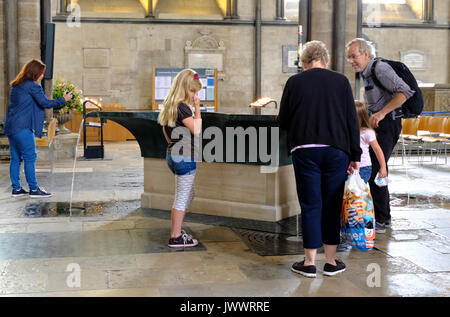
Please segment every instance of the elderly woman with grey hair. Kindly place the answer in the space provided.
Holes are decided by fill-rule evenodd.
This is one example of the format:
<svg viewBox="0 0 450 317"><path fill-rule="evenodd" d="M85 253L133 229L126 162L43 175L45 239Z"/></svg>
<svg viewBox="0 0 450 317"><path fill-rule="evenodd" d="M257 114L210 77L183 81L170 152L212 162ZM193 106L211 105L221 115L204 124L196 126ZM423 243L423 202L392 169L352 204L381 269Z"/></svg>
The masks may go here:
<svg viewBox="0 0 450 317"><path fill-rule="evenodd" d="M305 44L301 57L301 61L304 71L289 78L285 86L281 102L278 120L280 128L287 131L289 148L293 163L301 212L303 242L306 257L303 261L294 263L291 267L293 271L307 277L316 277L315 260L318 248L324 246L326 261L323 271L324 275L332 276L345 270L345 263L335 259L336 249L340 241L340 215L345 181L348 173L359 170L359 162L361 154L358 123L353 96L349 81L344 75L327 69L329 60L329 55L325 44L319 41L312 41Z"/></svg>

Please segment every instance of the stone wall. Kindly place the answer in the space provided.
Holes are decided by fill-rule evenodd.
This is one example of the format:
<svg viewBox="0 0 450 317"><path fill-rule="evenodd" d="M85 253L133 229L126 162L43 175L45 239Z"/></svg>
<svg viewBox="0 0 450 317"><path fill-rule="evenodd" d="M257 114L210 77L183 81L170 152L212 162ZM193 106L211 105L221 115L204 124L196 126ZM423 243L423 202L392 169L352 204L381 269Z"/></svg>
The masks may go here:
<svg viewBox="0 0 450 317"><path fill-rule="evenodd" d="M198 25L172 24L82 23L80 28L70 28L64 23L56 23L55 78L63 77L70 80L83 89L86 95L93 96L86 88L86 77L91 77L96 73L105 85L103 89L113 91L102 95L105 104L113 102L113 96L116 96L116 102L122 104L129 109L149 109L151 102L151 67L184 67L184 48L187 40L193 41L200 36L199 31L206 28L216 40L223 41L226 48L224 79L219 81L219 111L229 113L252 113L251 109L246 106L254 99L255 81L255 25ZM297 45L297 26L262 25L262 95L271 97L280 102L285 81L295 73L282 73L282 45ZM313 7L316 24L313 25L313 38L325 41L331 52L332 26L332 0L320 0L321 4ZM83 59L86 49L104 49L109 55L110 64L104 68L85 68ZM238 1L238 15L243 20L249 21L255 18L255 0ZM275 21L275 2L270 0L262 0L262 21ZM356 35L356 21L347 23L348 41ZM351 19L356 19L356 6L348 0L348 9ZM346 65L346 73L350 79L355 76L350 67ZM279 112L271 106L262 113L274 114Z"/></svg>
<svg viewBox="0 0 450 317"><path fill-rule="evenodd" d="M18 2L18 64L17 66L19 70L30 59L34 58L41 59L40 46L40 0L22 0ZM5 35L6 30L5 26L4 5L4 0L0 0L0 40L2 49L0 53L0 65L4 71L5 70L7 61L5 53L6 46ZM9 93L7 80L5 72L0 77L0 121L4 121L7 105L7 96Z"/></svg>
<svg viewBox="0 0 450 317"><path fill-rule="evenodd" d="M421 88L425 106L423 111L435 111L437 112L450 111L450 84L439 84L434 87L425 87Z"/></svg>
<svg viewBox="0 0 450 317"><path fill-rule="evenodd" d="M224 80L219 81L219 91L220 111L230 113L248 113L252 111L246 106L254 99L255 49L255 30L254 26L236 25L232 26L216 25L142 24L120 24L82 23L80 28L70 28L64 23L56 23L55 65L54 78L63 78L71 81L83 89L85 94L93 97L96 94L89 94L88 79L98 76L104 85L105 94L101 96L105 104L113 102L112 97L116 96L116 102L122 104L128 109L150 109L152 94L152 67L184 67L184 49L187 40L193 41L200 36L199 30L207 29L216 40L223 41L226 48L224 64ZM263 26L262 31L262 94L270 96L278 100L281 99L282 87L290 74L282 74L282 44L296 45L296 26ZM91 68L85 67L84 59L87 49L102 49L109 57L109 64Z"/></svg>
<svg viewBox="0 0 450 317"><path fill-rule="evenodd" d="M66 22L56 22L56 33L54 78L63 78L71 81L84 90L85 96L102 96L104 104L112 103L114 98L128 109L150 109L152 94L152 67L184 67L184 49L187 40L192 41L199 37L199 30L209 30L215 39L223 42L226 48L223 80L219 80L219 111L229 113L252 113L247 106L254 99L255 81L255 28L253 24L228 24L214 25L210 24L142 23L94 23L83 22L80 27L70 27ZM427 54L427 68L422 71L413 71L418 79L425 82L448 83L450 65L448 61L449 29L398 29L376 28L362 31L379 45L379 54L385 58L399 59L400 50L419 49ZM271 97L279 102L285 82L293 73L282 73L282 45L297 45L297 27L265 24L262 28L262 95ZM21 0L19 4L19 58L20 66L30 58L40 58L39 0ZM313 5L312 38L324 41L331 52L333 33L333 0L314 0ZM356 1L347 0L346 42L356 37ZM238 1L238 14L241 20L248 22L255 20L255 0ZM262 21L275 21L275 0L262 0ZM448 1L438 0L436 4L436 18L439 24L448 21ZM5 76L0 76L0 120L4 119L6 108ZM0 41L5 48L3 4L5 0L0 0ZM346 61L344 71L345 75L354 83L354 72ZM52 14L59 12L59 0L52 0ZM0 53L0 66L5 67L4 48ZM92 54L105 57L94 61L86 61ZM278 112L271 106L262 113L274 114Z"/></svg>
<svg viewBox="0 0 450 317"><path fill-rule="evenodd" d="M370 38L377 46L379 56L389 59L400 60L400 52L404 52L410 50L418 50L424 52L426 57L425 70L411 70L418 80L428 83L450 83L450 65L449 61L450 33L450 29L409 29L407 30L395 28L364 28L362 32Z"/></svg>
<svg viewBox="0 0 450 317"><path fill-rule="evenodd" d="M18 2L18 31L19 45L18 49L19 53L19 69L30 59L33 58L41 59L40 41L41 37L40 22L40 0L22 0Z"/></svg>
<svg viewBox="0 0 450 317"><path fill-rule="evenodd" d="M5 94L6 86L6 80L5 76L6 72L6 67L5 44L5 28L4 23L5 25L4 8L4 0L0 0L0 68L2 72L0 76L0 122L3 122L5 118L6 108L5 103L6 105L6 92Z"/></svg>

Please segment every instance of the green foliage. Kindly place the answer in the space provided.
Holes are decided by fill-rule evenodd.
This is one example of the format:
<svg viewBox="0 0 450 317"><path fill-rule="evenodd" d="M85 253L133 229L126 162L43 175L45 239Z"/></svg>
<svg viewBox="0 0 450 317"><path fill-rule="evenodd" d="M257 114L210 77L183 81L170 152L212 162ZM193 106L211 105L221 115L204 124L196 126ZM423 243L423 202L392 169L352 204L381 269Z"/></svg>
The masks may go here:
<svg viewBox="0 0 450 317"><path fill-rule="evenodd" d="M57 99L63 97L64 92L68 91L75 95L73 99L68 101L64 104L62 108L58 109L54 109L55 112L66 113L70 110L74 112L83 113L83 106L82 106L84 98L81 91L70 82L61 80L56 80L53 86L53 99Z"/></svg>

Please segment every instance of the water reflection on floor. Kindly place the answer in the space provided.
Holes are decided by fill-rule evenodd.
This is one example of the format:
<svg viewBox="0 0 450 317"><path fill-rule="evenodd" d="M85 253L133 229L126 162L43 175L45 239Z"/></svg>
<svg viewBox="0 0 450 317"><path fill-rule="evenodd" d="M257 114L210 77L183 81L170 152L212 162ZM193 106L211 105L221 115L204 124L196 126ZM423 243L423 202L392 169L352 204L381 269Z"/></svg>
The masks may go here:
<svg viewBox="0 0 450 317"><path fill-rule="evenodd" d="M184 221L202 224L226 227L230 228L253 252L263 256L286 255L303 254L303 244L301 240L301 217L299 217L297 227L297 217L295 216L276 222L271 222L243 219L224 217L191 213L187 213ZM72 204L72 217L81 217L115 215L131 215L170 220L170 212L163 210L157 210L146 208L140 208L140 201L107 202L80 202ZM66 202L45 202L40 201L27 203L22 217L47 217L70 216L70 204ZM441 208L450 210L449 200L445 198L411 197L397 195L391 197L391 203L393 207L420 208L425 211L431 209ZM419 237L415 235L410 235L402 233L394 236L395 241L415 240ZM347 252L352 248L347 245L339 245L337 252ZM300 236L300 241L289 241L290 238ZM320 248L319 253L324 252Z"/></svg>
<svg viewBox="0 0 450 317"><path fill-rule="evenodd" d="M70 216L70 202L30 202L25 206L24 217L47 217ZM96 216L103 215L104 205L102 202L85 202L83 203L75 203L71 205L72 212L72 216L89 216L94 215Z"/></svg>
<svg viewBox="0 0 450 317"><path fill-rule="evenodd" d="M432 197L413 195L391 195L390 202L391 206L399 207L422 208L437 208L450 209L450 197L441 197L443 196L435 197L437 196Z"/></svg>

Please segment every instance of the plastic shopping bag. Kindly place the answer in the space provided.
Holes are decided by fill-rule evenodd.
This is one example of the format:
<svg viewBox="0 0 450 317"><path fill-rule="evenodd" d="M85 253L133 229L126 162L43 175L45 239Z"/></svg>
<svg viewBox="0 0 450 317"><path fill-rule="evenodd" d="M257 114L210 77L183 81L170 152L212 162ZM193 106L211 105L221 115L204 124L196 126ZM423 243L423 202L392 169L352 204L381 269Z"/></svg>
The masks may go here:
<svg viewBox="0 0 450 317"><path fill-rule="evenodd" d="M355 247L356 249L365 251L370 250L374 247L375 231L375 217L373 207L373 201L371 196L369 186L361 178L357 171L348 176L345 186L342 210L341 215L341 234L343 241Z"/></svg>

